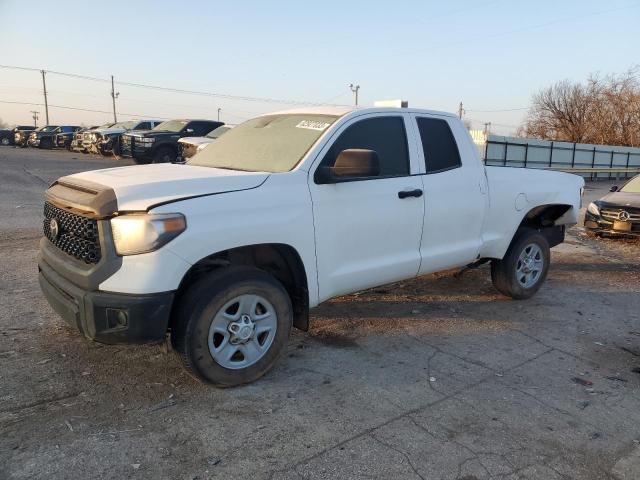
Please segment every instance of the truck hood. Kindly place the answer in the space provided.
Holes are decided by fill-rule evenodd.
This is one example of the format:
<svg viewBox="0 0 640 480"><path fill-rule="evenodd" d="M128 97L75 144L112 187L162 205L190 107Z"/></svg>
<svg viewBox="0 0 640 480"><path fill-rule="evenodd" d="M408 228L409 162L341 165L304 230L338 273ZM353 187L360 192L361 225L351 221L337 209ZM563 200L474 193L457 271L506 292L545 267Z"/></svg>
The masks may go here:
<svg viewBox="0 0 640 480"><path fill-rule="evenodd" d="M217 194L250 189L260 186L268 177L269 173L228 170L197 166L170 164L154 164L104 169L79 173L61 178L47 192L65 201L65 191L72 190L91 192L97 197L108 190L109 198L115 196L116 204L106 209L101 206L93 209L95 214L107 216L118 211L144 211L158 204L199 196Z"/></svg>
<svg viewBox="0 0 640 480"><path fill-rule="evenodd" d="M208 137L184 137L177 141L180 143L188 144L196 146L203 144L213 143L216 139Z"/></svg>

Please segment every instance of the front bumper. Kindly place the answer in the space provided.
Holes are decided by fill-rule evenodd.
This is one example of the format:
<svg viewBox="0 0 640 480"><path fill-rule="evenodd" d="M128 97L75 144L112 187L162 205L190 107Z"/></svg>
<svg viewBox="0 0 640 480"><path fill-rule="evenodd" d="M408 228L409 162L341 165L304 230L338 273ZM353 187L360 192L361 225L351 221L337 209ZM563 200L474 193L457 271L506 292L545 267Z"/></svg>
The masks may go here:
<svg viewBox="0 0 640 480"><path fill-rule="evenodd" d="M175 293L173 291L150 294L125 294L84 290L61 276L40 258L39 265L39 282L42 290L51 307L71 326L79 331L89 339L108 344L125 343L149 343L161 341L165 336L168 327L171 309Z"/></svg>
<svg viewBox="0 0 640 480"><path fill-rule="evenodd" d="M586 211L585 216L584 225L587 230L597 234L615 235L634 236L640 236L640 223L636 222L622 222L610 221Z"/></svg>

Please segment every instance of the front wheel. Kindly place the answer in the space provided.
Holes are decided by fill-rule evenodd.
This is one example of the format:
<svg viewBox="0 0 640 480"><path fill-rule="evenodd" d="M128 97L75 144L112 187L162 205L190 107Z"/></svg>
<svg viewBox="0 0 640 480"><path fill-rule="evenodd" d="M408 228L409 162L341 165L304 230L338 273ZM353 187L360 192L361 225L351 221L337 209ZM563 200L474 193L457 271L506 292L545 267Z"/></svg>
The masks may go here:
<svg viewBox="0 0 640 480"><path fill-rule="evenodd" d="M2 137L0 140L0 144L4 146L8 146L10 143L10 142L9 138L5 137Z"/></svg>
<svg viewBox="0 0 640 480"><path fill-rule="evenodd" d="M530 298L539 290L547 276L550 260L550 247L545 237L535 229L522 229L516 235L504 258L500 260L494 259L491 264L491 275L494 286L500 292L515 299L523 299Z"/></svg>
<svg viewBox="0 0 640 480"><path fill-rule="evenodd" d="M186 368L200 380L221 387L231 387L255 381L271 369L285 348L291 329L293 318L291 302L286 290L275 278L263 271L248 267L232 267L212 274L193 285L180 301L173 320L171 337L174 348L179 352Z"/></svg>

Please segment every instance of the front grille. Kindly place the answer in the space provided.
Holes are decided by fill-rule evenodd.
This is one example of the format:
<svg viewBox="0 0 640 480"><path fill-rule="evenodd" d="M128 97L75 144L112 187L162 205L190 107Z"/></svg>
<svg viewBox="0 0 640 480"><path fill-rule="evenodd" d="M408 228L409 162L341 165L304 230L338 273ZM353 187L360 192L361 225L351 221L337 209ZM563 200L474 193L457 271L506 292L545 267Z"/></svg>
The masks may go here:
<svg viewBox="0 0 640 480"><path fill-rule="evenodd" d="M608 220L620 220L620 213L625 210L629 215L628 221L635 222L640 222L640 209L634 208L602 208L601 211L601 216Z"/></svg>
<svg viewBox="0 0 640 480"><path fill-rule="evenodd" d="M45 201L43 228L44 234L54 245L67 254L72 256L89 264L98 263L101 257L101 253L98 230L98 224L96 220L79 215L73 213L59 208ZM52 233L52 221L54 218L58 228L58 232L56 236Z"/></svg>
<svg viewBox="0 0 640 480"><path fill-rule="evenodd" d="M120 156L131 156L133 151L133 137L129 135L121 135L120 140Z"/></svg>

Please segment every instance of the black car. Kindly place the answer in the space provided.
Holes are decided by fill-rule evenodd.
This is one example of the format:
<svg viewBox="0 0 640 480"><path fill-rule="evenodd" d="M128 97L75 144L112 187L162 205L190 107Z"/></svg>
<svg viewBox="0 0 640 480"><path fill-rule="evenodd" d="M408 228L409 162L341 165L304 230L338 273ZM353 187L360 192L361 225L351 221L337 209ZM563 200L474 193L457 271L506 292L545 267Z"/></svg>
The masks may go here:
<svg viewBox="0 0 640 480"><path fill-rule="evenodd" d="M585 216L585 228L590 235L629 235L640 236L640 175L633 178L620 188L613 186L610 193L598 200L589 204Z"/></svg>
<svg viewBox="0 0 640 480"><path fill-rule="evenodd" d="M14 140L14 145L18 147L25 147L29 146L29 140L32 134L38 132L52 132L59 127L56 125L49 125L41 127L34 130L19 130L15 133Z"/></svg>
<svg viewBox="0 0 640 480"><path fill-rule="evenodd" d="M34 126L16 126L11 129L0 129L0 145L6 146L15 144L15 136L18 131L30 132L37 128Z"/></svg>
<svg viewBox="0 0 640 480"><path fill-rule="evenodd" d="M128 132L121 136L120 153L122 157L132 157L135 162L139 164L175 162L179 152L178 140L183 137L194 136L200 137L223 125L223 122L204 120L183 120L170 120L162 123L151 130L144 130Z"/></svg>
<svg viewBox="0 0 640 480"><path fill-rule="evenodd" d="M83 128L79 126L73 126L65 125L63 126L59 126L53 130L47 131L36 131L31 133L28 140L28 145L32 147L50 149L56 147L56 135L63 133L73 133Z"/></svg>

